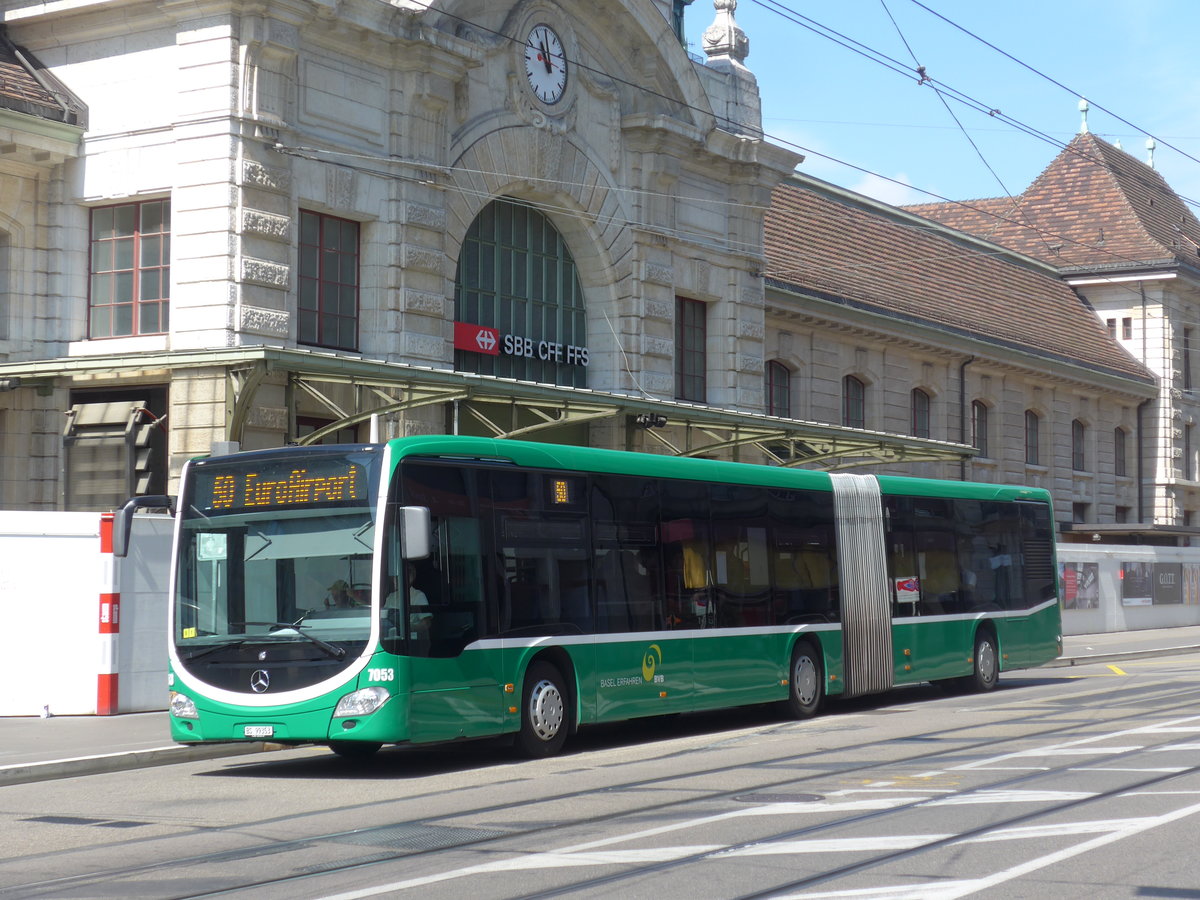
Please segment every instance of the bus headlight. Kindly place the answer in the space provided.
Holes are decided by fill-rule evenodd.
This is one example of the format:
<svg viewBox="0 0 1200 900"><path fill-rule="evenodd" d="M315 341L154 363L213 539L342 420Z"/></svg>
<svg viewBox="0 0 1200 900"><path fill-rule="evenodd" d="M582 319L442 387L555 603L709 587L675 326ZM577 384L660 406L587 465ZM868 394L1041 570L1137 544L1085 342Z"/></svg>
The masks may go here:
<svg viewBox="0 0 1200 900"><path fill-rule="evenodd" d="M388 700L390 695L386 688L378 686L373 686L360 689L342 697L335 708L334 717L366 716L376 711Z"/></svg>
<svg viewBox="0 0 1200 900"><path fill-rule="evenodd" d="M176 718L193 719L199 718L197 709L193 701L187 696L180 693L172 692L169 707L170 714Z"/></svg>

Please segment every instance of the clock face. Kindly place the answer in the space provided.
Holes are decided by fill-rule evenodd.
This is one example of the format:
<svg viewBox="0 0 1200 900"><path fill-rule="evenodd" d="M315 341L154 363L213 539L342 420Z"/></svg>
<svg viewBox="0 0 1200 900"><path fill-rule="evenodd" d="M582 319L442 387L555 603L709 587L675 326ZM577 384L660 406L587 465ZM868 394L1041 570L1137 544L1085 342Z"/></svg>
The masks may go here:
<svg viewBox="0 0 1200 900"><path fill-rule="evenodd" d="M553 29L543 24L538 24L531 29L524 48L525 68L529 84L537 98L547 104L553 104L563 96L567 81L567 66L562 43Z"/></svg>

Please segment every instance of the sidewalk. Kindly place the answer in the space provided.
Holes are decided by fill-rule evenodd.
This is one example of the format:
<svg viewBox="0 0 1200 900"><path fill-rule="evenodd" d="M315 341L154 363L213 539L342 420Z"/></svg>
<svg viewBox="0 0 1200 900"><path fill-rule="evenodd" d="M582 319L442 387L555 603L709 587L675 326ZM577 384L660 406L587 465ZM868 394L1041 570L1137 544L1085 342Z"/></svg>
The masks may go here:
<svg viewBox="0 0 1200 900"><path fill-rule="evenodd" d="M170 742L166 711L108 716L71 716L42 718L0 718L0 786L153 766L258 753L279 746L259 743L186 746ZM1063 667L1175 653L1200 651L1200 625L1175 628L1065 636L1063 655L1047 667Z"/></svg>

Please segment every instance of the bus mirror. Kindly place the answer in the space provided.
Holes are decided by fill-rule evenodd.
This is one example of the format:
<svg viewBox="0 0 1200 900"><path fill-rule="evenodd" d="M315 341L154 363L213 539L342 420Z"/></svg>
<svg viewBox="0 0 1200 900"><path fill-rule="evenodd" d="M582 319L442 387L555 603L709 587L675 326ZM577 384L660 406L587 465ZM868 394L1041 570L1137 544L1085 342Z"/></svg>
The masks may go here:
<svg viewBox="0 0 1200 900"><path fill-rule="evenodd" d="M172 498L165 496L150 495L135 497L127 501L122 508L114 513L112 539L114 557L127 557L134 514L138 508L166 508L173 516L174 512L174 504Z"/></svg>
<svg viewBox="0 0 1200 900"><path fill-rule="evenodd" d="M405 559L426 559L431 553L431 516L428 508L419 506L399 507L398 525L400 529L402 554Z"/></svg>

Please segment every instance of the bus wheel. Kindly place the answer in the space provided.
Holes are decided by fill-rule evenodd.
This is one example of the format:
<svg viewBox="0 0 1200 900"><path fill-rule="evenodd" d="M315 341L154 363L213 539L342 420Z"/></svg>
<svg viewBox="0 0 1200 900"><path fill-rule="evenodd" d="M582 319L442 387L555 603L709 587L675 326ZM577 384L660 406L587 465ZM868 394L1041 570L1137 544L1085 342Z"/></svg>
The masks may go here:
<svg viewBox="0 0 1200 900"><path fill-rule="evenodd" d="M811 644L806 641L799 641L793 653L790 669L789 695L785 706L790 717L798 719L811 718L820 710L823 700L823 675L820 661Z"/></svg>
<svg viewBox="0 0 1200 900"><path fill-rule="evenodd" d="M988 692L995 688L999 674L999 659L995 637L989 631L981 630L977 635L974 648L974 669L972 674L963 678L959 683L963 689L974 692Z"/></svg>
<svg viewBox="0 0 1200 900"><path fill-rule="evenodd" d="M349 741L336 741L329 744L330 749L336 754L347 759L363 760L371 757L382 748L380 743L373 743Z"/></svg>
<svg viewBox="0 0 1200 900"><path fill-rule="evenodd" d="M544 758L558 753L564 744L568 729L568 703L562 677L557 669L548 663L539 661L532 664L527 671L524 684L521 727L516 739L516 747L523 756L530 758Z"/></svg>

